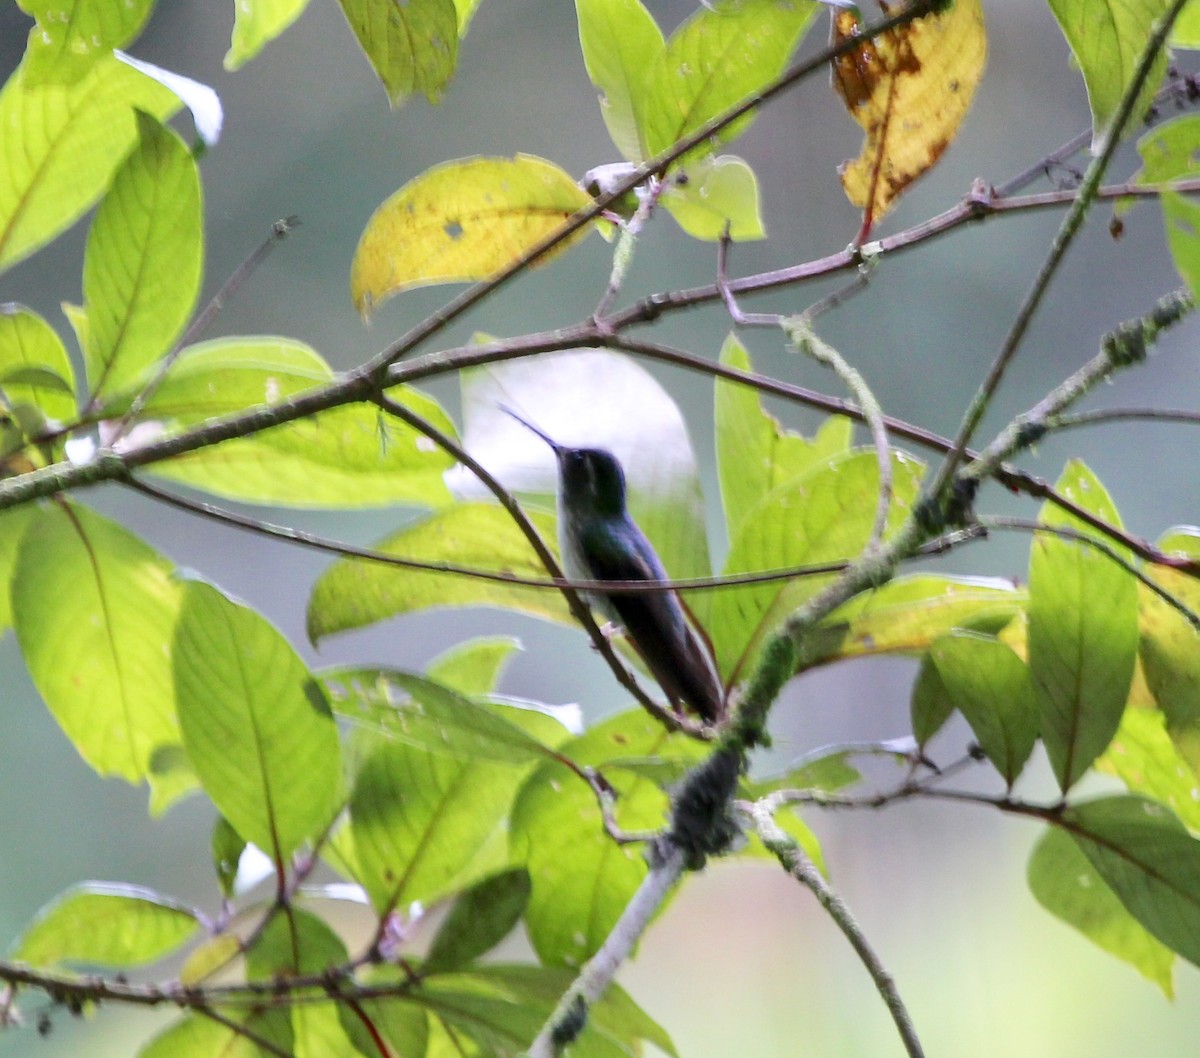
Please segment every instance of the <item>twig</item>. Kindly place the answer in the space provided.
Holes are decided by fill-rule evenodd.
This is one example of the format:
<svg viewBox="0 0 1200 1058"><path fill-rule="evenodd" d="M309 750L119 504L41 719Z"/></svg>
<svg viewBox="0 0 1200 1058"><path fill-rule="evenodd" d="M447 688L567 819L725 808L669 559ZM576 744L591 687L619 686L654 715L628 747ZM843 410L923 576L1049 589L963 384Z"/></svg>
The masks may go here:
<svg viewBox="0 0 1200 1058"><path fill-rule="evenodd" d="M456 320L472 307L497 291L606 212L625 195L655 176L662 176L671 164L742 117L813 74L824 71L829 62L892 28L909 23L932 10L939 0L913 0L900 11L863 30L856 36L830 46L815 55L796 64L763 89L750 95L704 124L640 166L566 221L555 231L531 247L494 276L463 291L371 359L360 371L364 376L381 384L389 367Z"/></svg>
<svg viewBox="0 0 1200 1058"><path fill-rule="evenodd" d="M862 248L849 247L831 255L797 265L727 280L728 289L738 295L771 290L858 268L864 257L876 262L884 256L911 249L970 224L990 218L1068 206L1079 200L1080 189L1066 189L1002 198L986 185L978 183L957 205L908 229L866 244ZM668 312L721 300L722 291L716 282L706 286L654 293L605 319L605 325L617 332L633 324L651 322ZM1161 184L1145 185L1130 181L1101 187L1095 193L1095 199L1156 198L1168 191L1185 194L1200 193L1200 176Z"/></svg>
<svg viewBox="0 0 1200 1058"><path fill-rule="evenodd" d="M347 999L347 1007L358 1019L370 1037L381 1058L393 1058L393 1053L377 1026L362 1005L357 999L351 997Z"/></svg>
<svg viewBox="0 0 1200 1058"><path fill-rule="evenodd" d="M1045 423L1047 430L1060 431L1084 426L1108 424L1118 422L1134 420L1193 425L1200 425L1200 411L1177 409L1162 409L1147 407L1121 407L1049 416Z"/></svg>
<svg viewBox="0 0 1200 1058"><path fill-rule="evenodd" d="M768 804L761 800L754 803L750 809L755 828L764 845L773 853L787 872L812 892L818 901L847 939L867 970L892 1017L907 1053L912 1058L923 1058L924 1053L910 1015L896 987L893 979L870 944L846 903L828 883L798 843L779 827Z"/></svg>
<svg viewBox="0 0 1200 1058"><path fill-rule="evenodd" d="M877 493L876 514L864 552L875 551L880 544L887 526L893 493L893 481L891 451L885 422L881 407L862 375L846 361L836 349L819 338L812 329L807 315L785 322L785 332L795 347L820 363L831 368L856 399L871 433L878 469L879 480Z"/></svg>
<svg viewBox="0 0 1200 1058"><path fill-rule="evenodd" d="M995 193L1002 198L1013 195L1042 176L1048 176L1054 168L1065 165L1067 160L1087 147L1092 140L1093 132L1089 126L1064 144L1030 167L997 187ZM1176 74L1170 78L1153 100L1147 118L1159 107L1173 99L1178 100L1182 92L1186 92L1189 82L1188 78Z"/></svg>
<svg viewBox="0 0 1200 1058"><path fill-rule="evenodd" d="M1033 520L1011 517L983 516L978 519L979 523L988 529L1009 530L1031 533L1043 533L1083 544L1095 550L1126 571L1179 613L1196 631L1200 632L1200 616L1181 599L1157 582L1107 542L1070 526L1051 525Z"/></svg>
<svg viewBox="0 0 1200 1058"><path fill-rule="evenodd" d="M748 313L743 311L738 304L728 279L728 255L732 240L730 234L730 223L727 222L717 247L716 286L727 312L736 325L743 326L777 327L782 324L783 316L777 313Z"/></svg>
<svg viewBox="0 0 1200 1058"><path fill-rule="evenodd" d="M615 809L617 799L615 790L598 770L589 766L582 766L564 757L559 757L572 771L586 782L595 795L605 831L616 844L621 845L649 842L659 836L657 831L630 833L621 828L616 820Z"/></svg>
<svg viewBox="0 0 1200 1058"><path fill-rule="evenodd" d="M1016 417L979 455L975 456L958 477L959 481L978 482L994 468L1020 450L1034 443L1045 434L1047 422L1075 403L1118 370L1144 361L1149 345L1155 341L1162 330L1177 323L1195 308L1195 300L1188 291L1178 290L1159 299L1152 310L1143 317L1124 322L1103 337L1100 351L1027 412Z"/></svg>
<svg viewBox="0 0 1200 1058"><path fill-rule="evenodd" d="M632 216L621 224L613 256L613 261L605 291L592 315L592 319L599 323L621 289L631 264L639 235L652 213L662 192L663 185L660 180L652 179L640 195L637 207Z"/></svg>
<svg viewBox="0 0 1200 1058"><path fill-rule="evenodd" d="M659 581L611 581L529 576L450 563L413 558L356 545L244 515L210 502L180 496L140 478L131 478L124 482L125 486L154 500L229 527L334 555L403 568L542 590L560 590L566 587L580 592L601 591L612 594L650 594L666 591L680 592L722 590L837 573L845 568L850 559L760 571ZM923 555L940 554L983 533L979 531L948 533L922 550Z"/></svg>
<svg viewBox="0 0 1200 1058"><path fill-rule="evenodd" d="M123 436L164 380L181 353L207 329L219 314L228 300L235 296L248 279L269 254L299 223L297 216L290 216L276 221L267 237L231 274L201 312L197 314L170 352L160 361L153 376L136 396L117 424L108 440L108 445L113 448Z"/></svg>
<svg viewBox="0 0 1200 1058"><path fill-rule="evenodd" d="M230 1018L211 1007L201 1005L193 1008L196 1014L204 1017L228 1029L236 1035L240 1036L252 1043L258 1048L280 1058L294 1058L293 1054L264 1036L245 1025Z"/></svg>
<svg viewBox="0 0 1200 1058"><path fill-rule="evenodd" d="M584 1026L590 1006L601 997L659 909L684 873L684 856L679 848L667 842L658 843L649 871L599 950L586 964L570 987L561 998L552 1015L527 1050L528 1058L556 1058L578 1035Z"/></svg>
<svg viewBox="0 0 1200 1058"><path fill-rule="evenodd" d="M1101 149L1088 167L1076 198L1059 228L1051 247L995 359L978 391L972 399L954 440L953 448L939 468L927 494L940 502L945 499L959 465L972 438L1008 368L1022 344L1025 334L1068 250L1080 230L1134 108L1135 103L1158 55L1164 46L1171 28L1187 0L1172 0L1170 7L1152 30Z"/></svg>
<svg viewBox="0 0 1200 1058"><path fill-rule="evenodd" d="M79 464L61 462L0 481L0 510L69 490L126 478L131 470L312 416L336 407L370 399L380 385L389 386L421 377L431 377L476 364L533 355L580 345L605 345L607 336L592 322L479 347L425 355L414 372L402 370L413 365L396 365L380 383L375 359L328 384L275 404L257 406L210 421L164 439L120 453L102 449L93 460ZM1059 206L1077 199L1079 192L1071 190L1000 201L970 196L958 206L909 230L873 243L869 248L873 253L910 248L983 217ZM618 331L674 311L720 298L716 285L650 295L629 308L604 319L604 328ZM728 281L730 289L738 293L770 289L857 266L858 254L845 251L807 264ZM1145 186L1129 183L1099 189L1096 198L1155 197L1168 190L1181 193L1200 193L1200 177L1164 185ZM891 433L925 443L920 437L936 437L911 426L902 434L890 420ZM861 413L842 401L839 413L859 417ZM706 368L715 374L721 373L719 365L711 364Z"/></svg>

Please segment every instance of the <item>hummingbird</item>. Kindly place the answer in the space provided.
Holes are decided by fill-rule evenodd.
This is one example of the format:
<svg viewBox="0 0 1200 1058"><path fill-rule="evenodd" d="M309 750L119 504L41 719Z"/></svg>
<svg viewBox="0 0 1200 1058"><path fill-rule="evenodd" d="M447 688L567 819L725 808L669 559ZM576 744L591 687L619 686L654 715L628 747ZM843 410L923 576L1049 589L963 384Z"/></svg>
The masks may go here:
<svg viewBox="0 0 1200 1058"><path fill-rule="evenodd" d="M625 477L620 462L609 451L595 448L571 448L560 443L504 405L500 408L548 444L557 458L559 483L557 500L559 548L565 572L570 579L601 581L665 581L669 579L652 545L627 512ZM657 592L625 593L583 592L589 603L610 621L621 626L674 707L687 706L706 722L716 722L724 713L724 692L707 645L689 621L678 593L666 590Z"/></svg>

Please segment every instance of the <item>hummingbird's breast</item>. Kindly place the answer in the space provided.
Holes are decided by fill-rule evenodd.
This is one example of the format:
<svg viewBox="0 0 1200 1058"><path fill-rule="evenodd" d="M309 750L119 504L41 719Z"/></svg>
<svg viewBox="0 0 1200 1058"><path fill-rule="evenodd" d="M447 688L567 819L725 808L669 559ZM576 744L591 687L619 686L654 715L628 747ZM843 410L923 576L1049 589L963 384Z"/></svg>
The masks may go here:
<svg viewBox="0 0 1200 1058"><path fill-rule="evenodd" d="M588 559L584 545L582 527L577 517L566 510L560 494L557 506L558 542L562 567L568 578L575 580L600 580L604 577ZM581 593L590 606L602 613L607 620L619 624L621 619L608 597L602 593L587 591Z"/></svg>

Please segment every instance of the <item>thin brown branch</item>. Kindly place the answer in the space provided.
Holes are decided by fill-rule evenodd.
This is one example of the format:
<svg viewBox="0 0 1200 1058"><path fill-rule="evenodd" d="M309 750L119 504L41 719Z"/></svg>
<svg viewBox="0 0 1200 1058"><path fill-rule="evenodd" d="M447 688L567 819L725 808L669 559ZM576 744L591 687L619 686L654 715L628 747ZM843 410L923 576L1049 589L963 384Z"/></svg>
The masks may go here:
<svg viewBox="0 0 1200 1058"><path fill-rule="evenodd" d="M346 1000L348 1007L358 1019L370 1037L381 1058L394 1058L393 1052L384 1039L379 1029L360 1002L351 997Z"/></svg>
<svg viewBox="0 0 1200 1058"><path fill-rule="evenodd" d="M671 164L727 127L801 81L825 70L829 62L881 34L912 21L932 11L939 0L912 0L902 10L861 31L858 35L827 47L816 55L793 66L760 91L752 94L684 137L617 183L494 276L465 290L374 357L360 370L366 377L381 382L389 367L445 328L475 305L491 295L605 213L624 196L653 177L663 175Z"/></svg>
<svg viewBox="0 0 1200 1058"><path fill-rule="evenodd" d="M1200 425L1200 411L1180 409L1161 409L1149 407L1120 407L1050 416L1046 422L1047 430L1059 431L1093 425L1103 425L1128 421L1144 421L1192 425Z"/></svg>
<svg viewBox="0 0 1200 1058"><path fill-rule="evenodd" d="M952 450L937 470L927 494L940 503L946 498L957 470L976 431L1010 365L1021 347L1028 329L1064 259L1079 232L1131 116L1138 96L1167 40L1170 30L1187 0L1172 0L1170 7L1153 27L1100 150L1089 165L1072 206L1063 220L1052 244L982 384L970 403L955 438Z"/></svg>
<svg viewBox="0 0 1200 1058"><path fill-rule="evenodd" d="M608 337L593 322L484 345L431 353L410 365L395 365L381 384L375 380L380 368L372 361L326 385L277 404L259 406L209 421L161 440L119 454L104 449L90 461L78 464L61 462L0 481L0 510L58 493L104 482L125 480L130 471L237 438L245 437L338 407L370 399L380 384L388 386L454 371L469 366L580 346L606 345ZM972 196L957 207L911 229L869 245L873 254L914 246L985 216L1059 206L1074 201L1079 192L1067 190L1000 201ZM617 331L673 311L721 298L716 284L691 290L655 294L604 320L605 329ZM859 254L846 251L800 266L729 281L729 288L739 293L770 289L858 266ZM1200 193L1200 178L1160 186L1118 185L1098 191L1097 198L1156 197L1166 190L1188 193ZM899 430L897 421L887 420L890 432L936 449L936 436L912 426ZM859 413L847 403L813 394L813 406L858 418ZM721 374L715 364L706 369ZM766 391L790 394L763 386Z"/></svg>
<svg viewBox="0 0 1200 1058"><path fill-rule="evenodd" d="M210 502L186 498L139 479L131 479L125 483L127 487L158 501L203 518L241 530L342 557L359 559L403 568L544 590L602 591L614 594L650 594L667 591L719 590L835 573L844 568L846 561L832 562L753 572L662 581L600 581L550 577L535 577L444 562L412 558L352 544L240 514Z"/></svg>
<svg viewBox="0 0 1200 1058"><path fill-rule="evenodd" d="M662 344L618 334L590 336L585 344L617 349L689 370L732 381L807 407L865 422L863 411L850 401L728 366ZM1200 562L1161 551L1148 541L1109 524L1085 508L1057 492L1049 482L1035 474L1002 462L988 472L1004 487L1038 500L1049 502L1145 560L1200 577ZM440 375L461 366L471 366L529 355L525 350L512 353L502 341L424 357L397 368L396 381L408 382ZM935 452L948 453L951 449L950 439L892 416L884 416L882 421L890 433ZM536 349L549 340L547 335L530 336L530 345ZM966 458L976 461L981 453L968 449ZM454 355L452 363L448 355L461 353L462 363Z"/></svg>
<svg viewBox="0 0 1200 1058"><path fill-rule="evenodd" d="M726 280L727 290L738 295L773 290L856 269L865 261L877 263L885 256L916 247L968 225L991 218L1070 206L1079 198L1080 189L1073 188L1002 198L986 184L978 184L955 206L910 228L857 248L853 247L802 264ZM640 323L652 322L667 313L722 300L721 286L715 282L706 286L654 293L605 319L605 325L616 332ZM1101 187L1096 192L1095 199L1157 198L1167 191L1185 194L1200 194L1200 178L1189 178L1165 184L1142 184L1126 182Z"/></svg>
<svg viewBox="0 0 1200 1058"><path fill-rule="evenodd" d="M234 297L272 250L299 225L298 217L290 216L276 221L267 237L231 274L201 312L197 314L170 352L160 361L154 374L145 386L136 396L108 439L108 444L113 447L126 432L164 380L181 353L208 329L230 299Z"/></svg>
<svg viewBox="0 0 1200 1058"><path fill-rule="evenodd" d="M1089 126L1055 150L1022 172L996 188L996 194L1002 197L1014 195L1039 178L1048 177L1054 170L1065 166L1068 160L1088 147L1093 137L1093 129ZM1167 82L1154 98L1145 119L1147 124L1151 123L1160 107L1173 101L1180 105L1185 101L1194 101L1192 90L1195 84L1194 79L1178 73L1170 74Z"/></svg>
<svg viewBox="0 0 1200 1058"><path fill-rule="evenodd" d="M1200 616L1180 598L1157 582L1106 541L1069 526L1053 525L1033 520L1009 517L990 516L979 518L979 523L987 529L1009 530L1035 534L1040 533L1083 544L1095 550L1123 569L1180 614L1196 631L1200 631Z"/></svg>
<svg viewBox="0 0 1200 1058"><path fill-rule="evenodd" d="M236 1035L241 1037L252 1043L258 1048L279 1058L294 1058L293 1054L264 1036L250 1028L246 1025L226 1016L216 1009L202 1005L193 1008L196 1015L202 1016L226 1028Z"/></svg>

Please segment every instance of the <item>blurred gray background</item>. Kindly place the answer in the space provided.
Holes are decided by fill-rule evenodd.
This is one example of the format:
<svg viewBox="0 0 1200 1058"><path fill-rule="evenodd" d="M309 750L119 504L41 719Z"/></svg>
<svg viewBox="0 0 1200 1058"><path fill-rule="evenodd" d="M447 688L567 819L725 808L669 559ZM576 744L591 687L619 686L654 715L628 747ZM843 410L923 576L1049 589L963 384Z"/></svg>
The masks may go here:
<svg viewBox="0 0 1200 1058"><path fill-rule="evenodd" d="M222 70L235 5L204 0L163 0L132 53L215 86L227 110L223 140L203 161L207 225L207 297L285 214L303 221L222 315L210 334L279 333L307 340L340 369L359 363L448 297L445 287L396 297L364 328L348 298L349 260L368 216L387 195L431 165L456 157L524 151L552 159L575 174L615 158L581 62L572 5L523 0L483 3L462 49L460 73L437 108L418 99L393 112L332 0L315 0L295 26L240 72ZM878 813L811 814L834 877L905 994L930 1056L1120 1058L1132 1054L1192 1056L1200 1033L1200 974L1181 964L1176 1004L1040 910L1024 886L1024 862L1037 828L976 808L910 804ZM685 1058L728 1055L882 1056L902 1053L888 1017L857 961L810 897L768 865L719 866L692 880L622 977L635 996L668 1028ZM0 773L6 798L0 817L0 945L60 889L85 878L134 881L215 908L207 845L212 809L195 797L155 822L146 819L144 791L97 779L80 761L32 690L10 634L0 642ZM1057 212L991 220L881 263L868 291L822 322L822 333L861 369L891 414L949 433L991 359L1057 225ZM177 562L194 567L263 610L316 665L351 659L414 667L469 636L511 631L526 644L501 689L550 701L582 701L593 716L624 706L620 693L577 633L493 611L424 615L335 639L314 653L303 636L306 593L326 559L194 520L112 488L78 497L125 521ZM878 233L896 232L955 204L978 177L999 184L1086 127L1087 96L1042 0L986 3L991 64L962 133L936 169L913 187ZM733 149L750 160L760 177L769 241L734 249L736 274L801 262L844 248L859 225L836 180L835 165L858 152L860 135L820 75L775 102ZM1102 208L1071 253L1001 394L989 428L1031 404L1093 352L1102 333L1178 284L1152 204L1127 215L1123 239L1112 240ZM1183 428L1141 426L1080 431L1044 442L1029 465L1053 479L1068 456L1082 456L1107 484L1131 529L1152 538L1172 524L1198 521L1197 466ZM906 731L911 663L887 659L840 666L793 683L775 715L776 749L764 768L831 741L890 738ZM609 246L596 238L473 313L442 340L449 345L480 329L503 336L573 322L594 308L607 273ZM29 1030L0 1034L0 1056L129 1056L159 1015L106 1010L85 1027L59 1015L47 1040ZM1092 402L1197 406L1200 327L1193 321L1168 335L1148 365L1130 372ZM58 303L79 300L84 223L0 280L0 299L27 302L69 335ZM714 250L685 239L664 214L641 242L626 297L712 281ZM710 381L653 367L685 407L703 469L716 555L724 553L713 464ZM362 543L379 537L407 515L395 510L350 514L255 512ZM714 358L729 325L718 309L702 309L666 321L653 337ZM1028 541L1006 538L960 552L940 564L947 570L1023 577ZM759 370L833 392L832 378L784 351L775 335L745 335ZM0 3L0 77L19 61L29 21L13 3ZM800 310L829 285L757 297L748 307ZM668 30L692 12L694 4L650 0L650 9ZM936 746L945 760L961 751L968 733L954 724ZM811 431L819 421L808 412L771 405L792 426ZM983 509L1034 511L990 488ZM1051 796L1040 765L1020 788L1028 796ZM454 384L436 383L434 393L455 408ZM1137 164L1127 147L1117 174ZM804 50L826 39L820 24Z"/></svg>

